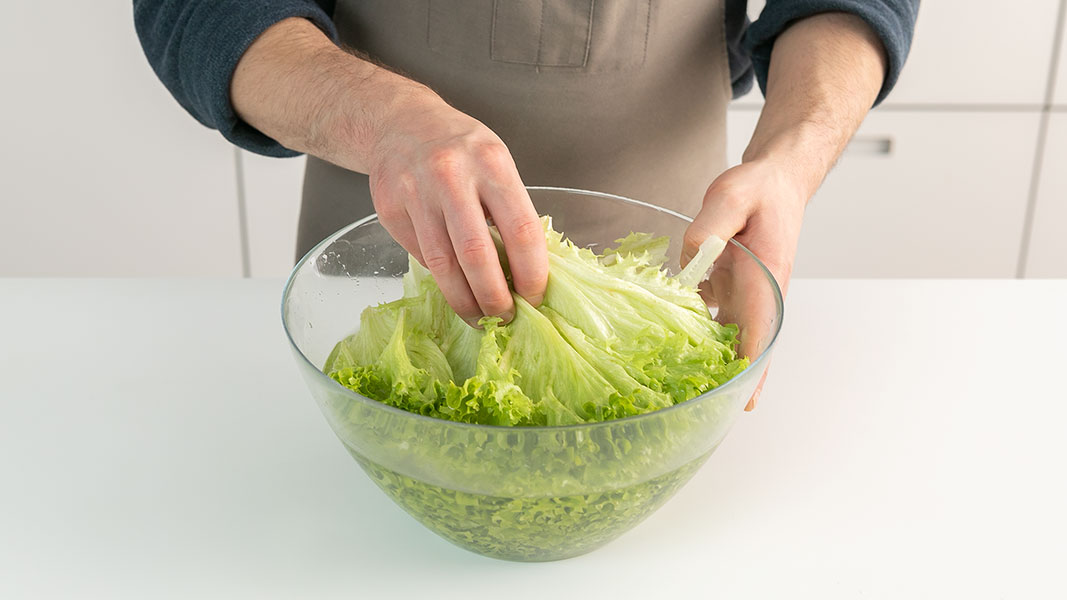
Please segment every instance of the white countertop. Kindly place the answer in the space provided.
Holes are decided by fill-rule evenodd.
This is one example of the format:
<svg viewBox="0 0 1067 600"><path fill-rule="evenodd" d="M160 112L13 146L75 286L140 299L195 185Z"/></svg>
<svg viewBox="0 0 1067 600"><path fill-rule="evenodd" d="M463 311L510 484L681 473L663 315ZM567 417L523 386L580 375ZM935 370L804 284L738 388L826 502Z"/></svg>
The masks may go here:
<svg viewBox="0 0 1067 600"><path fill-rule="evenodd" d="M862 597L1065 597L1067 590L1067 347L1067 281L794 281L787 304L785 325L758 410L743 417L698 475L660 511L622 538L586 556L554 563L522 564L483 558L452 546L416 523L376 489L333 436L298 375L281 328L278 307L282 282L237 280L0 280L0 597L220 598L475 598Z"/></svg>

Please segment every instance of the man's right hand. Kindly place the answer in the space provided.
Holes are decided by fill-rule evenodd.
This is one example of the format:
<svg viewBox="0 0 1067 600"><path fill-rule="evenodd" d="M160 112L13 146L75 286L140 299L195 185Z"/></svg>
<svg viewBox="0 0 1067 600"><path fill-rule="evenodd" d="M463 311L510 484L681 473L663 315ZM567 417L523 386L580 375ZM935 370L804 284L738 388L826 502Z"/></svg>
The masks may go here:
<svg viewBox="0 0 1067 600"><path fill-rule="evenodd" d="M515 291L533 304L540 304L547 280L547 252L543 229L506 146L487 126L453 108L426 87L340 50L309 21L294 18L277 23L261 35L239 60L231 85L231 98L239 117L289 148L309 153L345 168L369 174L373 202L381 222L392 236L431 272L451 307L472 325L483 315L501 316L507 321L515 314L512 299L485 217L492 217L504 243Z"/></svg>
<svg viewBox="0 0 1067 600"><path fill-rule="evenodd" d="M485 216L491 216L503 240L516 292L536 306L543 297L547 276L547 252L543 228L506 146L486 126L434 97L414 99L412 105L403 107L375 147L369 175L374 205L381 221L391 235L431 272L448 302L459 315L473 324L483 315L501 316L508 322L514 314L513 302Z"/></svg>

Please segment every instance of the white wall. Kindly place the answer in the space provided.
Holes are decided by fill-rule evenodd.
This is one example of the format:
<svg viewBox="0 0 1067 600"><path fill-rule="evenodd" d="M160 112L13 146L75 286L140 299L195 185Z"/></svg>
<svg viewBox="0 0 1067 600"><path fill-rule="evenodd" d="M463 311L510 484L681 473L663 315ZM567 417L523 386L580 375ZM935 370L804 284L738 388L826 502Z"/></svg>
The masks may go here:
<svg viewBox="0 0 1067 600"><path fill-rule="evenodd" d="M240 157L244 179L248 218L250 268L252 277L286 276L294 263L296 242L296 225L299 214L305 158L275 159L240 150Z"/></svg>
<svg viewBox="0 0 1067 600"><path fill-rule="evenodd" d="M0 275L241 275L241 262L233 149L218 136L195 122L179 108L152 73L142 53L133 28L131 3L117 0L86 2L70 0L59 2L15 2L6 4L0 23L0 77L4 87L0 124L4 140L0 147Z"/></svg>
<svg viewBox="0 0 1067 600"><path fill-rule="evenodd" d="M11 3L0 23L0 72L5 90L0 120L5 142L0 148L0 275L163 275L282 276L292 264L304 159L271 159L237 151L182 111L151 72L136 40L129 1ZM1025 27L1005 27L1001 2L941 0L922 3L912 56L892 97L872 114L809 208L796 269L796 276L861 277L1010 277L1019 275L1067 277L1067 51L1054 46L1065 0L1020 0L1011 7ZM734 103L729 114L731 155L738 159L757 118L761 100L756 92ZM245 227L241 226L239 189L244 187ZM752 0L749 11L755 16L763 2Z"/></svg>

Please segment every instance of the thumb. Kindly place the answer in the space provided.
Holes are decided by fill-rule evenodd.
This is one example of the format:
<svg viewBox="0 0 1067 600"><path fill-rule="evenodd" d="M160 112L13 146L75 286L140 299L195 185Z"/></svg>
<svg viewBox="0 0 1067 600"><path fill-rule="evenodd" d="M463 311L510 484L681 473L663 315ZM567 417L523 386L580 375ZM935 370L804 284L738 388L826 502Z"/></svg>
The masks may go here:
<svg viewBox="0 0 1067 600"><path fill-rule="evenodd" d="M684 233L681 257L682 266L686 265L696 254L701 244L714 234L727 242L743 229L748 217L748 208L745 203L728 192L718 188L714 182L709 188L705 196L702 208Z"/></svg>

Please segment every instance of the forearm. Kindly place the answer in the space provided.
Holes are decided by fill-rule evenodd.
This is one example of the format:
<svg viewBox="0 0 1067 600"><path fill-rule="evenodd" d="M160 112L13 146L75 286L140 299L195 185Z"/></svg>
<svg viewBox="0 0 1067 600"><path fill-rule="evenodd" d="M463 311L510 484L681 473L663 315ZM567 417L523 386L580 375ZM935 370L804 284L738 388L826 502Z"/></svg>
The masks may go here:
<svg viewBox="0 0 1067 600"><path fill-rule="evenodd" d="M503 238L515 291L535 305L541 303L547 279L547 253L542 226L506 146L487 126L449 106L429 88L341 50L309 22L290 18L266 30L251 46L239 62L231 84L231 99L240 118L287 147L311 154L347 169L366 173L378 219L395 240L431 271L446 300L460 316L473 325L484 315L501 316L506 322L514 316L513 298L485 219L491 216Z"/></svg>
<svg viewBox="0 0 1067 600"><path fill-rule="evenodd" d="M443 102L428 88L340 49L315 26L307 20L295 18L281 21L265 31L249 48L239 61L231 83L231 99L237 113L243 120L288 148L308 153L355 171L369 172L371 153L383 134L383 127L410 102Z"/></svg>
<svg viewBox="0 0 1067 600"><path fill-rule="evenodd" d="M814 193L873 104L883 84L887 61L884 48L872 29L860 18L844 13L825 13L801 20L784 31L775 42L768 75L766 101L755 132L743 156L743 162L771 160L800 187L806 201Z"/></svg>

